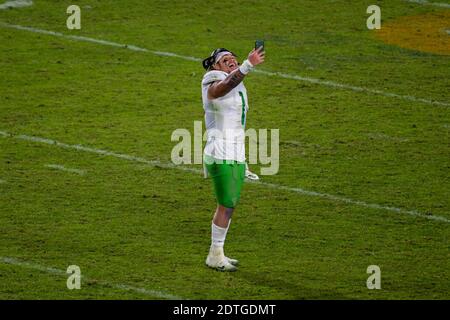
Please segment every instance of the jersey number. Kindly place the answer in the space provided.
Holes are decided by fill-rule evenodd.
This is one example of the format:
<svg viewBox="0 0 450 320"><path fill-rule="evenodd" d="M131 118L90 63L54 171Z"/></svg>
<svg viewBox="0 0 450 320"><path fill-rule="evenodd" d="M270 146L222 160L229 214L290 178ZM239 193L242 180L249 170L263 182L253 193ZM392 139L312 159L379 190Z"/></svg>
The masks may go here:
<svg viewBox="0 0 450 320"><path fill-rule="evenodd" d="M242 105L242 111L241 122L242 126L245 126L245 101L243 93L240 90L239 93L240 97L241 95Z"/></svg>

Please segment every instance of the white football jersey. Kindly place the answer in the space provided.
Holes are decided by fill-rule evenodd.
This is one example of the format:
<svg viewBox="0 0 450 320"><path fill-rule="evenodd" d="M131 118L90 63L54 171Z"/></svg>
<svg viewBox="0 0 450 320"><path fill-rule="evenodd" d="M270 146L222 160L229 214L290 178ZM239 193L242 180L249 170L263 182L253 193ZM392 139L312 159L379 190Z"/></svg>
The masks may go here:
<svg viewBox="0 0 450 320"><path fill-rule="evenodd" d="M225 96L210 100L207 95L208 88L212 82L224 80L228 75L226 72L214 70L206 73L203 78L202 83L202 94L203 106L205 113L205 124L207 132L207 142L204 150L204 154L218 159L229 160L235 160L241 162L245 162L245 130L246 116L248 109L248 103L246 89L242 82L227 94Z"/></svg>

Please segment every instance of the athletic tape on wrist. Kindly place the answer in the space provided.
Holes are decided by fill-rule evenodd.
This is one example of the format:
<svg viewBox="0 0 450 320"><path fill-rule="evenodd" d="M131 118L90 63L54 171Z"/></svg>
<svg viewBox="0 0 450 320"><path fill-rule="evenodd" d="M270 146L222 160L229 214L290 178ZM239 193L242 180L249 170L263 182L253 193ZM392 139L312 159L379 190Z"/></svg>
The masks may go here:
<svg viewBox="0 0 450 320"><path fill-rule="evenodd" d="M252 70L254 66L247 60L245 60L239 68L240 72L246 75L247 74Z"/></svg>

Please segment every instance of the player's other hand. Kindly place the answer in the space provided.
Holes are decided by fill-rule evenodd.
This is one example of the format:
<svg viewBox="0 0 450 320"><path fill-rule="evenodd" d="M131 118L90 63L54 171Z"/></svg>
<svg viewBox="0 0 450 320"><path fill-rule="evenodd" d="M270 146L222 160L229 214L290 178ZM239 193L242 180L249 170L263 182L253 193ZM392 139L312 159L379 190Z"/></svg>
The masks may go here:
<svg viewBox="0 0 450 320"><path fill-rule="evenodd" d="M264 62L265 54L265 52L262 47L257 48L259 49L254 49L249 53L248 58L249 62L254 66L258 65Z"/></svg>

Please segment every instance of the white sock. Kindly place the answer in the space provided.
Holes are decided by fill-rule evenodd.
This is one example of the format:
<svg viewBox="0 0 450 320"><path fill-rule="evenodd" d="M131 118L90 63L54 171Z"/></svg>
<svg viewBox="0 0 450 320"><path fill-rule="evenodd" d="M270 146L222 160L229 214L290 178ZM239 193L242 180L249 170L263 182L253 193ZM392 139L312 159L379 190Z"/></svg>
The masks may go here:
<svg viewBox="0 0 450 320"><path fill-rule="evenodd" d="M226 237L227 232L229 228L231 222L231 218L227 227L228 228L223 228L218 226L213 223L212 224L211 240L212 240L211 246L211 250L214 251L223 252L223 248Z"/></svg>

